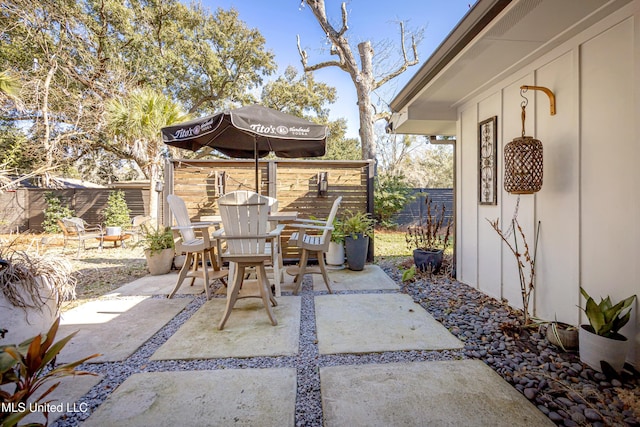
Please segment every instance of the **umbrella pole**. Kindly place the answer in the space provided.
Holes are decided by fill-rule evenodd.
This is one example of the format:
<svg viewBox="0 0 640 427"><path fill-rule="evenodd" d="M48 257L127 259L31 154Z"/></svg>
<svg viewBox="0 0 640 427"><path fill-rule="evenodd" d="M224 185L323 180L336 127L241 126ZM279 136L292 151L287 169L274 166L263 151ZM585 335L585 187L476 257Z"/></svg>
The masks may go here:
<svg viewBox="0 0 640 427"><path fill-rule="evenodd" d="M255 170L255 183L256 193L260 194L259 181L258 174L259 170L259 166L258 159L259 159L257 145L257 138L258 137L254 136L254 150Z"/></svg>

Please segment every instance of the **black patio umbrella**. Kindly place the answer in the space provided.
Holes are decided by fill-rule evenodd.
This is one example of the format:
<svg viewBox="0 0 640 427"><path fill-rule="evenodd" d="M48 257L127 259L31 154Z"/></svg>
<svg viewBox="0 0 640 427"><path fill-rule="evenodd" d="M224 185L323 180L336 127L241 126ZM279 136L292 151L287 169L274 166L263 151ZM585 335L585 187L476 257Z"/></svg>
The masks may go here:
<svg viewBox="0 0 640 427"><path fill-rule="evenodd" d="M255 175L256 192L259 192L258 177L258 158L273 152L278 156L286 158L317 157L325 154L327 127L307 120L258 105L251 105L162 128L162 137L166 144L195 151L205 146L209 146L230 157L237 158L255 158Z"/></svg>

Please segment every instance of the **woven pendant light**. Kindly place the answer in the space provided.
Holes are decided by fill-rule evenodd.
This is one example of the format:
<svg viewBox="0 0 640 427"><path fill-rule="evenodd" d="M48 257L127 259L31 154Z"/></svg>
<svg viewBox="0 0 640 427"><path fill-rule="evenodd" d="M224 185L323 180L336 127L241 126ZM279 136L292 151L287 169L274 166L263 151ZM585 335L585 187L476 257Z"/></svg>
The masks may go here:
<svg viewBox="0 0 640 427"><path fill-rule="evenodd" d="M525 111L527 103L525 97L525 102L522 103L522 136L516 138L505 146L504 151L505 174L504 179L504 187L507 192L513 194L533 194L541 189L543 181L543 149L542 142L530 136L525 136L525 119L526 115Z"/></svg>

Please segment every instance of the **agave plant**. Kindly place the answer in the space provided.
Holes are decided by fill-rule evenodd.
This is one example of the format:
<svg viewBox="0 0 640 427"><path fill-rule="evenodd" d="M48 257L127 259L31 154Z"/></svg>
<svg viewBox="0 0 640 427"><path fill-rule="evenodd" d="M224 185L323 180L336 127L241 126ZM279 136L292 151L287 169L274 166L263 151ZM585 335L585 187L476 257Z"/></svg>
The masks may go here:
<svg viewBox="0 0 640 427"><path fill-rule="evenodd" d="M635 294L613 305L609 296L601 300L597 305L595 301L581 286L580 290L586 301L586 305L583 310L587 316L594 333L601 336L611 338L617 335L619 331L630 319L631 305L636 297Z"/></svg>

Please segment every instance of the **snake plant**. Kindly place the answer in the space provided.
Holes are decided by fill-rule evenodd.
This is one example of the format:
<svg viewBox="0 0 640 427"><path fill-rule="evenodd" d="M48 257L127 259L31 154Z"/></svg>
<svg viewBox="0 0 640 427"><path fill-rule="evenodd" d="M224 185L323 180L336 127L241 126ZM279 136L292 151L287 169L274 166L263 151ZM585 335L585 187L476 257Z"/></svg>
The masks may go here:
<svg viewBox="0 0 640 427"><path fill-rule="evenodd" d="M601 300L599 304L581 287L580 290L586 301L586 305L583 310L587 316L594 333L601 336L612 338L617 335L619 331L630 319L631 305L636 297L635 294L613 305L609 296Z"/></svg>

